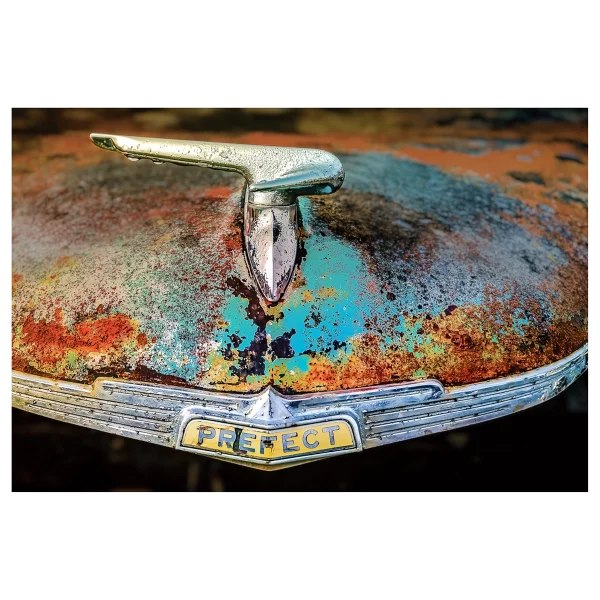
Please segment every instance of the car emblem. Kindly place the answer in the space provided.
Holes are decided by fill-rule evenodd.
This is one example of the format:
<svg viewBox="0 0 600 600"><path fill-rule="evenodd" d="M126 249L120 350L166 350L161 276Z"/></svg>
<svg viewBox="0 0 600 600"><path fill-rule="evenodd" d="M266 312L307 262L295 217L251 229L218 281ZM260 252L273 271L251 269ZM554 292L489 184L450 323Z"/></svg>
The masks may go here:
<svg viewBox="0 0 600 600"><path fill-rule="evenodd" d="M246 183L243 193L244 211L244 244L250 270L260 291L269 302L277 302L283 294L293 274L297 253L297 197L301 194L312 195L329 194L340 188L344 179L344 169L336 156L323 150L313 149L187 141L139 137L131 137L93 133L90 137L94 144L103 149L122 153L131 160L150 159L156 163L168 162L180 165L205 167L236 172L244 176Z"/></svg>
<svg viewBox="0 0 600 600"><path fill-rule="evenodd" d="M30 412L95 429L264 470L278 469L328 457L345 454L461 427L508 415L551 399L587 369L587 345L559 361L534 370L509 377L446 389L437 381L429 380L326 392L290 395L282 394L271 387L253 394L213 391L99 377L90 385L52 379L26 373L13 372L13 405Z"/></svg>
<svg viewBox="0 0 600 600"><path fill-rule="evenodd" d="M179 444L180 449L186 449L219 457L234 457L239 462L252 462L258 465L263 464L270 467L280 464L310 459L327 454L337 454L354 450L357 446L354 429L350 421L344 418L329 421L325 420L310 423L306 425L276 429L264 429L219 421L191 418L184 426Z"/></svg>

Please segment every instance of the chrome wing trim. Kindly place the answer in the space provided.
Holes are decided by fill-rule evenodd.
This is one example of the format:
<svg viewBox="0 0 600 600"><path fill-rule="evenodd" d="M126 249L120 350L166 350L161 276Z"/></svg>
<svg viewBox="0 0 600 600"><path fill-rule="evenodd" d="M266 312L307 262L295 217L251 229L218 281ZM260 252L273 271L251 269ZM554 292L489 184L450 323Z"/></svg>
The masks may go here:
<svg viewBox="0 0 600 600"><path fill-rule="evenodd" d="M291 395L282 395L270 387L256 394L221 393L115 379L100 378L90 385L67 382L13 371L12 384L12 403L15 407L43 416L86 427L179 449L182 425L192 417L201 417L229 423L272 429L339 418L349 419L354 425L358 440L355 451L461 427L507 415L543 402L558 394L582 374L587 367L588 344L558 362L525 373L481 383L445 389L436 380L427 380L401 385L395 384L332 392ZM222 456L227 460L245 462L244 457L234 458Z"/></svg>

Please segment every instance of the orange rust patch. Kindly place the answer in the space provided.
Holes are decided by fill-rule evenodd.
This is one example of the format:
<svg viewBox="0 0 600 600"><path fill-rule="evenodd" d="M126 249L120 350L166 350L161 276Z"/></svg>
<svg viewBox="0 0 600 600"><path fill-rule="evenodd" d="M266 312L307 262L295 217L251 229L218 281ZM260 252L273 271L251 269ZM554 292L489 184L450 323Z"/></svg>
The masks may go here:
<svg viewBox="0 0 600 600"><path fill-rule="evenodd" d="M22 336L23 342L33 350L33 354L36 360L43 364L49 365L54 364L63 358L66 351L72 347L73 340L73 336L68 333L67 329L63 324L63 313L60 308L56 308L55 311L54 319L50 321L43 319L39 321L35 321L32 315L28 315L23 324L22 331Z"/></svg>
<svg viewBox="0 0 600 600"><path fill-rule="evenodd" d="M549 204L564 218L573 218L573 211L577 212L578 222L585 212L585 207L566 205L561 202L554 202L548 194L549 190L567 192L575 182L580 192L587 192L588 165L558 159L556 155L572 152L572 146L568 143L550 143L536 142L499 150L493 150L479 154L470 154L437 148L425 148L407 145L397 149L393 154L424 164L436 166L454 174L475 175L489 182L501 185L512 196L533 207L537 206L541 203ZM544 184L517 180L510 174L520 172L533 173L541 178Z"/></svg>
<svg viewBox="0 0 600 600"><path fill-rule="evenodd" d="M230 253L231 257L242 251L243 242L241 232L241 228L235 221L231 221L228 228L223 235L223 241L225 249Z"/></svg>
<svg viewBox="0 0 600 600"><path fill-rule="evenodd" d="M493 150L479 154L470 154L437 148L425 148L414 146L403 146L395 151L396 155L403 156L419 162L461 172L468 172L475 173L483 178L494 178L506 176L509 171L532 171L540 174L544 177L552 179L570 176L574 173L584 173L586 169L585 165L581 165L570 162L561 162L554 157L557 153L570 151L572 147L567 143L560 144L528 143L517 147L498 150ZM528 161L524 162L520 157L528 157Z"/></svg>
<svg viewBox="0 0 600 600"><path fill-rule="evenodd" d="M202 195L204 197L218 199L225 199L229 197L232 193L232 189L228 187L222 186L218 186L216 187L210 188L204 191Z"/></svg>
<svg viewBox="0 0 600 600"><path fill-rule="evenodd" d="M502 317L498 323L494 315L510 315L518 308L526 309L533 320L542 318L543 309L535 300L529 300L521 307L518 299L500 300L505 294L490 288L487 292L486 308L479 306L451 307L437 317L421 319L405 315L407 327L414 329L418 321L420 336L414 340L414 349L399 343L394 349L386 348L383 337L389 324L383 322L375 324L384 330L383 334L368 333L355 336L352 341L352 353L342 360L332 359L325 356L314 356L309 360L307 372L292 376L274 369L275 383L286 390L299 393L318 390L332 390L408 381L423 377L437 379L445 385L463 385L530 370L563 358L585 343L585 332L576 326L569 326L570 310L550 327L550 338L561 341L550 345L543 338L544 334L531 325L522 325L524 335L506 328L507 316ZM564 338L558 335L558 331L570 330L570 334Z"/></svg>
<svg viewBox="0 0 600 600"><path fill-rule="evenodd" d="M74 349L83 354L87 354L93 352L102 352L116 347L122 342L131 337L134 331L130 318L125 315L117 313L95 321L86 321L75 324Z"/></svg>
<svg viewBox="0 0 600 600"><path fill-rule="evenodd" d="M12 370L19 371L24 371L28 365L28 361L26 357L20 355L13 351L12 360Z"/></svg>
<svg viewBox="0 0 600 600"><path fill-rule="evenodd" d="M135 328L129 317L119 313L94 320L90 319L75 324L74 328L70 330L63 324L63 310L56 307L54 317L49 321L42 319L36 322L31 314L27 316L22 326L22 342L26 347L27 355L35 361L45 366L56 365L70 349L82 355L105 352L116 349L132 337Z"/></svg>

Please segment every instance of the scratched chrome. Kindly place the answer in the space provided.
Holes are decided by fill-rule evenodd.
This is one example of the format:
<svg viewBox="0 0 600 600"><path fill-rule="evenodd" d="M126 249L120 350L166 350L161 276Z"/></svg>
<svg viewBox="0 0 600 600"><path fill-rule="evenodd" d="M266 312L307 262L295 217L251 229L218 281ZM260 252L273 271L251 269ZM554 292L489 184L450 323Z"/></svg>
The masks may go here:
<svg viewBox="0 0 600 600"><path fill-rule="evenodd" d="M579 377L587 367L587 344L571 355L557 362L522 374L481 383L445 389L438 381L428 380L402 385L392 385L333 392L293 395L283 395L270 387L258 394L219 393L168 386L101 378L89 385L54 380L29 374L13 372L12 395L13 406L43 416L119 435L202 454L202 450L186 448L180 444L186 423L195 418L203 418L229 424L275 429L343 418L351 424L356 440L356 448L330 452L324 456L358 451L381 445L462 427L504 416L533 406L554 397ZM241 453L234 457L223 455L218 458L265 469L289 466L322 458L318 456L283 459L264 465Z"/></svg>
<svg viewBox="0 0 600 600"><path fill-rule="evenodd" d="M281 298L291 278L295 264L297 248L296 227L296 201L299 194L329 194L340 188L344 179L344 170L339 160L332 154L323 150L231 144L134 137L92 133L91 140L100 148L121 153L131 160L149 159L158 164L166 162L187 166L197 166L240 173L246 179L244 220L245 245L250 268L262 293L268 301L275 302Z"/></svg>

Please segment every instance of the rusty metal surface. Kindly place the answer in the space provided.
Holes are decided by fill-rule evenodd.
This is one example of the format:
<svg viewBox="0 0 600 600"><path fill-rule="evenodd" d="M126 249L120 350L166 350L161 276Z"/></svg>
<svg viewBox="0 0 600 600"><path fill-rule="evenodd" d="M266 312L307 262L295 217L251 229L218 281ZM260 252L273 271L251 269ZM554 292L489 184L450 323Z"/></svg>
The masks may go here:
<svg viewBox="0 0 600 600"><path fill-rule="evenodd" d="M13 369L88 384L100 375L227 391L257 391L270 384L285 393L333 390L433 378L450 387L526 371L562 359L587 341L587 130L571 126L522 131L484 131L478 136L430 129L401 136L252 134L233 136L157 132L159 136L324 148L339 156L347 172L344 187L331 197L300 199L302 247L296 271L283 300L268 306L256 292L242 256L240 193L243 179L233 174L172 166L134 163L98 151L80 131L39 138L13 156Z"/></svg>

